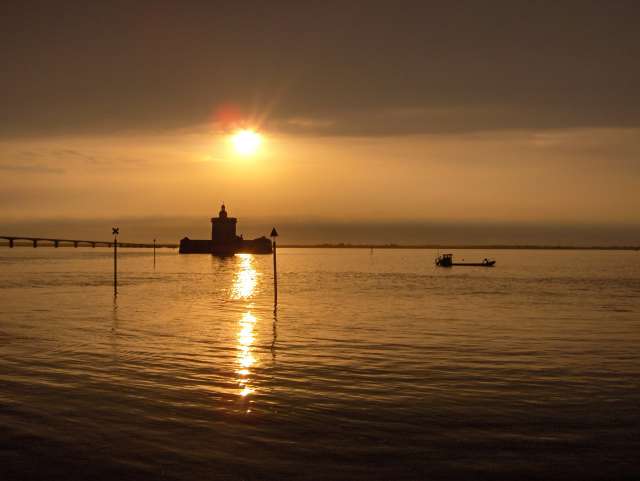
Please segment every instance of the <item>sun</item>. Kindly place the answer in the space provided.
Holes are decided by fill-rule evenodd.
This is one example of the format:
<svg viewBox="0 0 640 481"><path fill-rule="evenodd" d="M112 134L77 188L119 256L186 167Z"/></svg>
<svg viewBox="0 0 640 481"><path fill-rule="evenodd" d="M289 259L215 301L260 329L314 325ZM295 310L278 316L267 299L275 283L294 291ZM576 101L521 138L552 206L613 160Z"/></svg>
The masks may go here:
<svg viewBox="0 0 640 481"><path fill-rule="evenodd" d="M245 156L254 154L258 149L262 141L261 135L253 130L245 129L246 130L241 130L234 134L232 138L231 138L234 148L238 154Z"/></svg>

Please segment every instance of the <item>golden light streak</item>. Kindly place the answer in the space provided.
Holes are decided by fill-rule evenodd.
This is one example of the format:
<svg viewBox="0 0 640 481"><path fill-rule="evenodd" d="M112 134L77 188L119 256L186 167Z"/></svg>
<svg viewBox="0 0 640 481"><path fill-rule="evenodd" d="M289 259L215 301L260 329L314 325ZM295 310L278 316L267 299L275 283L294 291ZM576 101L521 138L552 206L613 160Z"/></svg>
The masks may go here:
<svg viewBox="0 0 640 481"><path fill-rule="evenodd" d="M240 258L240 263L239 270L234 281L234 285L232 291L232 299L247 299L253 294L257 283L257 273L253 266L253 254L236 254L236 256Z"/></svg>
<svg viewBox="0 0 640 481"><path fill-rule="evenodd" d="M237 381L240 389L239 396L245 398L256 390L250 386L251 367L257 362L252 353L252 347L255 341L254 330L257 319L249 310L243 313L239 323L237 334L237 368L236 372L238 376ZM254 294L257 282L257 273L253 266L254 257L250 254L238 254L237 257L240 260L232 291L232 299L239 300L246 300L251 298ZM249 304L246 308L250 308L252 304Z"/></svg>

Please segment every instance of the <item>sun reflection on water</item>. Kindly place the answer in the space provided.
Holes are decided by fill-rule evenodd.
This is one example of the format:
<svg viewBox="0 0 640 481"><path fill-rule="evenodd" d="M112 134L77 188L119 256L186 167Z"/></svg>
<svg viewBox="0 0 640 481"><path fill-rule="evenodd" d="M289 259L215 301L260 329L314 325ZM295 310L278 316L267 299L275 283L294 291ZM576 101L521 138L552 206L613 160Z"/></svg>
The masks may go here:
<svg viewBox="0 0 640 481"><path fill-rule="evenodd" d="M255 390L249 386L250 382L251 368L255 365L256 360L252 352L252 346L255 340L253 331L256 321L256 317L249 312L245 312L239 322L240 328L237 336L238 340L238 349L237 360L238 368L236 372L238 375L238 384L241 389L240 396L245 397Z"/></svg>
<svg viewBox="0 0 640 481"><path fill-rule="evenodd" d="M251 312L252 302L246 306L247 311L243 313L239 323L237 337L238 342L237 347L237 382L240 390L238 395L243 399L256 391L251 385L251 369L256 365L256 359L253 354L252 347L255 341L254 328L258 319ZM237 300L250 300L254 294L257 282L257 273L253 266L254 257L250 254L237 254L240 260L232 291L232 299Z"/></svg>
<svg viewBox="0 0 640 481"><path fill-rule="evenodd" d="M240 263L238 272L236 275L232 291L232 299L249 299L254 293L257 282L257 273L253 266L253 255L249 254L236 254L236 256L240 258Z"/></svg>

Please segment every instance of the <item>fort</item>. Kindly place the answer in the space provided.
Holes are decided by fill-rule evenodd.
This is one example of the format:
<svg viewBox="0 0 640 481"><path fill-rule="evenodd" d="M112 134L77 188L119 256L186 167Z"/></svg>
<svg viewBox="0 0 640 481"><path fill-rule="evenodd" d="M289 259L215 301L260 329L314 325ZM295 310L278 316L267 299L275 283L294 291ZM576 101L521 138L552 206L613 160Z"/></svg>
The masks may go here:
<svg viewBox="0 0 640 481"><path fill-rule="evenodd" d="M221 256L229 256L238 253L268 254L272 252L272 245L270 240L264 236L256 239L246 240L241 236L236 235L236 230L237 218L228 216L225 205L223 204L219 213L218 217L211 218L212 229L211 230L211 240L194 240L187 237L180 240L179 253L184 254L209 254Z"/></svg>

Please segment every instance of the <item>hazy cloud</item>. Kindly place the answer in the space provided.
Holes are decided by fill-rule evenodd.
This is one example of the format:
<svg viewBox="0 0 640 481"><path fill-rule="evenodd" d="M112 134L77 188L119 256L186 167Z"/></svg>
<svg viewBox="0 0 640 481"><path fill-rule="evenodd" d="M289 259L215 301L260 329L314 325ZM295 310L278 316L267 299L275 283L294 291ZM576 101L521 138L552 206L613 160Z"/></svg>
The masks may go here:
<svg viewBox="0 0 640 481"><path fill-rule="evenodd" d="M215 121L215 112L221 105L234 104L244 116L292 133L377 136L507 129L542 129L576 127L628 127L640 125L640 62L639 2L632 1L605 2L584 0L556 2L503 1L438 3L420 1L388 2L135 2L65 3L63 16L56 2L16 2L5 6L0 26L4 68L0 88L4 96L0 120L0 136L64 133L96 133L172 129Z"/></svg>
<svg viewBox="0 0 640 481"><path fill-rule="evenodd" d="M0 164L0 171L19 173L33 173L56 174L62 174L66 171L60 168L52 167L46 165L36 164Z"/></svg>
<svg viewBox="0 0 640 481"><path fill-rule="evenodd" d="M306 222L283 219L263 219L242 217L237 229L248 238L266 235L276 222L284 244L312 244L327 243L378 244L394 243L403 244L461 244L572 245L585 246L604 245L635 246L640 233L640 226L601 224L580 224L473 222L330 222L326 221ZM163 243L176 243L186 235L192 238L207 238L210 234L208 219L195 217L157 217L137 218L120 216L100 219L90 218L42 218L5 221L1 224L4 232L32 236L53 237L63 232L69 238L107 239L112 225L119 225L121 234L121 240L127 242L148 242L154 238Z"/></svg>
<svg viewBox="0 0 640 481"><path fill-rule="evenodd" d="M250 215L379 220L473 220L638 223L638 179L640 175L640 28L640 2L627 0L540 2L510 0L438 2L414 1L277 1L173 1L45 2L25 0L4 5L0 23L2 74L0 78L0 177L15 194L0 208L3 219L39 216L196 215L208 218L224 198L241 217ZM242 158L229 145L228 132L244 124L262 126L264 144L254 157Z"/></svg>

